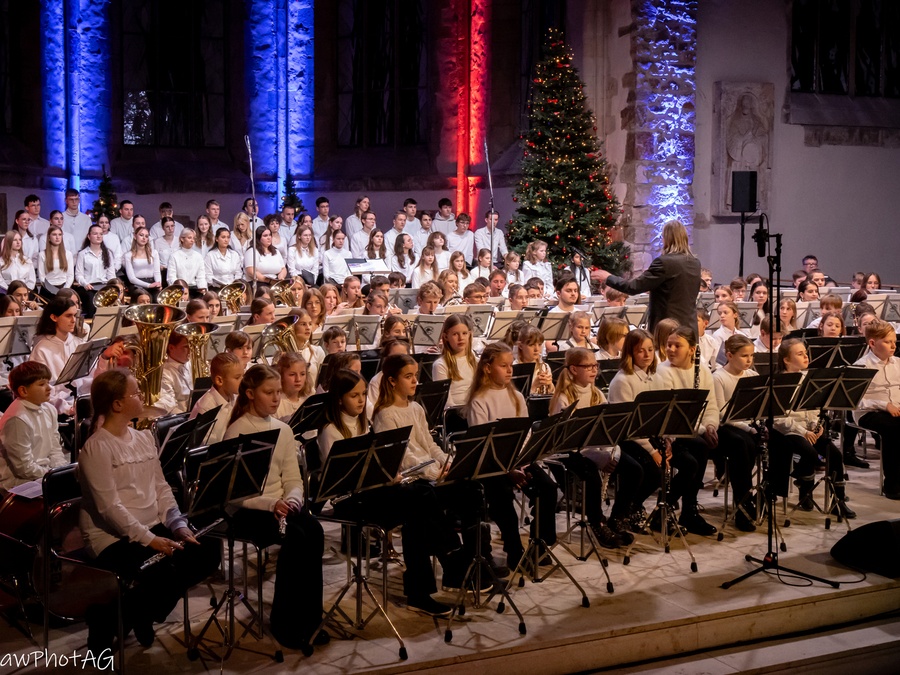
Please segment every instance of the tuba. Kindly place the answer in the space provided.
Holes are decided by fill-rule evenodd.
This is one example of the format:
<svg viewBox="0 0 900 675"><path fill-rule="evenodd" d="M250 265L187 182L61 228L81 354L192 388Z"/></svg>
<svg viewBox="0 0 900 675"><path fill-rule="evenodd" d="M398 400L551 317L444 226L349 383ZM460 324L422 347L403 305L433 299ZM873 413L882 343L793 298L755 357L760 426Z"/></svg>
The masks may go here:
<svg viewBox="0 0 900 675"><path fill-rule="evenodd" d="M119 288L113 285L110 285L103 288L94 295L93 303L96 308L111 307L119 304Z"/></svg>
<svg viewBox="0 0 900 675"><path fill-rule="evenodd" d="M271 285L269 291L270 295L276 302L289 307L298 307L292 288L293 284L288 280L280 280Z"/></svg>
<svg viewBox="0 0 900 675"><path fill-rule="evenodd" d="M194 382L201 378L210 377L210 363L207 357L207 346L212 334L219 328L218 324L199 322L182 324L175 327L174 332L186 337L189 345L192 375Z"/></svg>
<svg viewBox="0 0 900 675"><path fill-rule="evenodd" d="M269 345L274 345L284 353L300 351L294 332L294 326L300 318L295 315L289 315L266 326L261 335L262 343L262 347L261 354Z"/></svg>
<svg viewBox="0 0 900 675"><path fill-rule="evenodd" d="M132 367L133 373L138 382L143 401L145 406L152 406L159 400L160 394L163 364L165 360L169 338L174 327L186 318L186 313L179 308L157 304L130 306L125 311L125 317L134 323L138 331L138 345L126 345L126 349L132 352L134 360Z"/></svg>
<svg viewBox="0 0 900 675"><path fill-rule="evenodd" d="M221 288L219 292L219 297L222 302L227 308L228 314L237 315L240 311L247 289L247 284L242 281L236 281Z"/></svg>
<svg viewBox="0 0 900 675"><path fill-rule="evenodd" d="M177 307L184 295L184 289L179 285L171 285L160 291L157 300L158 304L165 305L173 307Z"/></svg>

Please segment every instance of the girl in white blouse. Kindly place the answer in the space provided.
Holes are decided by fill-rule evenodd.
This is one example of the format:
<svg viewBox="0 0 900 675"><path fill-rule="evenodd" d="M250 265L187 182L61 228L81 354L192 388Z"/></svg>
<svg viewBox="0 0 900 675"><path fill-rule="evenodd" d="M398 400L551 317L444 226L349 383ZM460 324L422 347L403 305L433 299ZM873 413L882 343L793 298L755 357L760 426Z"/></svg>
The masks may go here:
<svg viewBox="0 0 900 675"><path fill-rule="evenodd" d="M160 260L161 273L164 281L163 285L166 286L176 279L175 275L169 276L168 271L169 260L172 254L179 247L179 242L175 235L175 220L165 215L161 221L164 234L153 241L154 250L158 253Z"/></svg>
<svg viewBox="0 0 900 675"><path fill-rule="evenodd" d="M37 260L39 247L39 240L32 229L32 215L23 209L16 212L13 227L10 231L18 233L22 239L22 251L25 258L34 264Z"/></svg>
<svg viewBox="0 0 900 675"><path fill-rule="evenodd" d="M187 283L191 297L201 297L206 291L207 283L204 259L200 252L194 247L195 239L195 232L189 228L184 228L179 236L180 248L173 252L169 260L169 279L181 279Z"/></svg>
<svg viewBox="0 0 900 675"><path fill-rule="evenodd" d="M297 343L299 356L308 364L307 377L313 387L317 380L319 371L325 359L325 353L321 346L312 344L311 339L313 331L313 319L305 309L295 308L291 310L291 314L298 316L298 320L294 325L294 332Z"/></svg>
<svg viewBox="0 0 900 675"><path fill-rule="evenodd" d="M363 230L362 218L363 214L370 210L370 200L368 196L363 195L356 200L353 214L347 217L344 224L344 228L348 237L352 240L354 234Z"/></svg>
<svg viewBox="0 0 900 675"><path fill-rule="evenodd" d="M108 216L102 214L97 218L97 223L101 228L103 232L103 242L112 253L115 261L115 268L117 272L121 269L123 253L122 244L118 236L114 233L110 231L110 221Z"/></svg>
<svg viewBox="0 0 900 675"><path fill-rule="evenodd" d="M287 261L289 244L287 237L281 233L281 219L279 215L274 214L266 217L264 222L271 234L272 240L272 246L278 250L284 261Z"/></svg>
<svg viewBox="0 0 900 675"><path fill-rule="evenodd" d="M426 246L432 247L435 253L435 259L439 272L441 272L449 268L450 264L450 252L446 247L446 236L443 232L435 231L429 235Z"/></svg>
<svg viewBox="0 0 900 675"><path fill-rule="evenodd" d="M52 381L57 379L70 356L83 341L74 335L77 313L76 304L71 300L56 298L46 305L36 328L31 360L44 364L49 368ZM63 385L53 387L50 402L61 412L68 413L72 405L72 395L68 388Z"/></svg>
<svg viewBox="0 0 900 675"><path fill-rule="evenodd" d="M322 252L322 260L323 274L325 281L334 283L339 286L343 284L344 280L352 274L346 261L352 256L349 251L345 246L346 235L340 230L336 230L332 232L332 244L330 248Z"/></svg>
<svg viewBox="0 0 900 675"><path fill-rule="evenodd" d="M232 235L230 241L231 247L243 258L244 253L252 246L253 240L250 228L250 221L249 217L245 212L241 211L236 214L233 221Z"/></svg>
<svg viewBox="0 0 900 675"><path fill-rule="evenodd" d="M231 232L223 227L216 230L215 247L206 254L204 262L208 288L219 289L241 279L243 275L242 256L230 246Z"/></svg>
<svg viewBox="0 0 900 675"><path fill-rule="evenodd" d="M155 297L155 293L161 286L161 273L159 255L155 252L150 244L149 230L145 227L141 227L134 233L130 250L124 256L124 265L129 282L135 287L152 290L151 297Z"/></svg>
<svg viewBox="0 0 900 675"><path fill-rule="evenodd" d="M369 260L379 260L383 261L387 264L388 255L387 248L385 244L384 235L380 230L376 229L369 233L368 243L365 249L365 257Z"/></svg>
<svg viewBox="0 0 900 675"><path fill-rule="evenodd" d="M115 369L98 375L90 388L94 413L91 434L78 457L78 474L83 493L80 521L87 549L98 566L114 571L126 582L123 603L124 625L132 627L141 646L148 647L154 642L153 622L166 618L188 589L206 579L218 565L220 548L217 540L198 541L180 511L160 466L155 442L150 431L137 431L130 426L130 420L143 414L143 405L137 381L125 370ZM114 602L92 607L88 613L88 648L96 654L112 646L116 628L116 606ZM166 558L144 570L140 565L157 553L165 554Z"/></svg>
<svg viewBox="0 0 900 675"><path fill-rule="evenodd" d="M411 279L416 260L414 249L414 243L412 237L406 233L402 233L396 237L390 263L391 271L399 272L403 274L407 279Z"/></svg>
<svg viewBox="0 0 900 675"><path fill-rule="evenodd" d="M209 217L205 215L201 215L197 218L195 240L195 246L205 259L206 254L215 247L215 237L211 225Z"/></svg>
<svg viewBox="0 0 900 675"><path fill-rule="evenodd" d="M424 283L428 281L435 281L439 275L439 271L435 256L434 248L427 246L422 249L420 261L413 271L411 283L411 288L418 288Z"/></svg>
<svg viewBox="0 0 900 675"><path fill-rule="evenodd" d="M450 314L444 322L441 333L442 355L434 363L432 367L433 381L451 379L450 390L447 401L447 407L458 407L464 404L474 376L477 362L473 349L473 335L469 318L463 314Z"/></svg>
<svg viewBox="0 0 900 675"><path fill-rule="evenodd" d="M62 229L57 226L51 225L46 236L46 247L39 253L38 262L38 276L42 286L42 294L49 299L54 295L58 289L71 287L74 281L75 263L73 254L65 248Z"/></svg>
<svg viewBox="0 0 900 675"><path fill-rule="evenodd" d="M5 290L13 280L19 280L26 284L32 291L37 283L33 261L25 257L22 248L22 238L18 231L10 231L4 236L2 250L0 257L0 284Z"/></svg>
<svg viewBox="0 0 900 675"><path fill-rule="evenodd" d="M79 294L82 298L82 305L86 317L91 318L94 313L93 297L96 291L103 287L109 280L116 276L114 256L103 242L102 228L98 225L91 225L83 247L76 256L75 277L79 289Z"/></svg>
<svg viewBox="0 0 900 675"><path fill-rule="evenodd" d="M310 284L314 283L318 276L320 267L320 260L315 243L312 229L308 226L300 226L297 230L295 244L288 249L287 266L292 277L305 277L305 281Z"/></svg>
<svg viewBox="0 0 900 675"><path fill-rule="evenodd" d="M546 261L547 251L547 243L538 239L529 243L525 252L525 259L522 265L522 272L526 281L533 277L540 278L544 283L545 295L549 293L554 287L552 268L549 262Z"/></svg>
<svg viewBox="0 0 900 675"><path fill-rule="evenodd" d="M232 519L232 527L237 537L250 539L260 546L280 543L270 622L273 636L285 647L305 650L322 619L323 586L322 559L324 548L324 533L318 521L304 507L303 483L298 462L298 444L291 429L276 417L281 397L281 381L277 371L266 365L254 365L244 374L224 440L276 429L278 433L262 495L244 500ZM323 644L328 641L327 633L320 633L315 644ZM285 525L283 538L278 532L281 522Z"/></svg>
<svg viewBox="0 0 900 675"><path fill-rule="evenodd" d="M287 273L284 260L281 254L272 244L272 237L271 232L265 225L256 228L256 248L248 249L244 255L245 277L247 281L257 281L271 284L278 280L286 279Z"/></svg>

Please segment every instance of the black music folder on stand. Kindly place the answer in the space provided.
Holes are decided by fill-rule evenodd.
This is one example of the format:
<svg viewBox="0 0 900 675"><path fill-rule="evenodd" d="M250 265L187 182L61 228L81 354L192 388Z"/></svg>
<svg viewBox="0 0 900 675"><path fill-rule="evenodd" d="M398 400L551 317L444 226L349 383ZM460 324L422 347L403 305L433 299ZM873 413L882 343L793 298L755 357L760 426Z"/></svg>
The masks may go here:
<svg viewBox="0 0 900 675"><path fill-rule="evenodd" d="M217 406L169 430L160 447L159 460L165 476L179 472L183 468L185 458L189 450L205 444L206 437L214 424L221 407Z"/></svg>
<svg viewBox="0 0 900 675"><path fill-rule="evenodd" d="M109 344L109 339L105 339L91 340L78 345L67 361L54 384L59 385L67 385L71 387L75 380L87 377L91 372L93 365Z"/></svg>
<svg viewBox="0 0 900 675"><path fill-rule="evenodd" d="M548 309L542 312L540 318L538 327L543 334L545 340L556 343L566 340L570 336L569 325L569 314L566 312L555 312Z"/></svg>
<svg viewBox="0 0 900 675"><path fill-rule="evenodd" d="M832 338L820 337L807 338L806 343L809 354L809 369L826 368L833 368L845 366L851 366L862 357L866 349L866 343L865 338L853 336Z"/></svg>
<svg viewBox="0 0 900 675"><path fill-rule="evenodd" d="M397 476L405 453L412 427L402 427L397 429L339 440L334 443L325 461L318 491L315 497L316 502L348 498L374 489L391 485ZM389 618L385 609L372 592L363 570L362 555L367 548L363 536L365 522L359 520L356 524L359 537L353 573L341 589L335 601L310 639L311 643L328 622L338 614L351 626L359 630L364 628L376 615L382 615L399 643L399 658L406 661L407 652L402 638ZM344 596L355 586L357 596L355 621L339 606ZM366 619L362 618L363 593L368 596L375 607Z"/></svg>
<svg viewBox="0 0 900 675"><path fill-rule="evenodd" d="M512 385L527 399L531 394L531 387L535 369L535 363L519 363L513 365L512 378Z"/></svg>
<svg viewBox="0 0 900 675"><path fill-rule="evenodd" d="M660 520L661 542L665 553L670 553L670 538L668 531L670 525L676 537L680 537L691 559L690 571L697 572L697 563L667 500L668 494L669 471L664 438L693 437L700 419L706 407L708 391L701 389L680 389L667 391L645 391L636 396L633 406L633 413L625 439L648 439L661 456L662 480L657 504L651 512L650 517L657 511L661 512ZM630 562L630 554L634 541L626 551L623 562L626 566Z"/></svg>
<svg viewBox="0 0 900 675"><path fill-rule="evenodd" d="M469 427L466 431L449 435L455 450L454 459L439 484L448 484L460 481L475 481L508 474L514 467L519 450L531 428L529 418L507 418L490 423ZM476 542L475 555L465 575L445 632L445 642L452 641L452 623L457 614L463 610L468 587L474 582L475 593L473 605L476 609L481 605L482 570L487 569L491 582L491 590L486 600L488 603L496 594L500 593L519 619L519 633L525 635L526 629L523 616L509 595L505 585L500 582L491 565L487 565L481 549L481 524L476 529ZM485 522L487 508L485 503L483 487L479 486L481 495L481 508L480 521ZM504 600L498 602L498 612L503 612Z"/></svg>
<svg viewBox="0 0 900 675"><path fill-rule="evenodd" d="M430 430L434 429L442 424L442 418L448 399L451 380L446 379L434 381L419 382L413 399L423 407Z"/></svg>
<svg viewBox="0 0 900 675"><path fill-rule="evenodd" d="M310 431L319 429L324 426L325 416L325 406L327 399L327 394L314 394L307 398L304 402L293 414L287 423L293 432L296 439L300 440L304 434Z"/></svg>
<svg viewBox="0 0 900 675"><path fill-rule="evenodd" d="M410 322L408 338L413 346L424 348L436 347L440 345L440 337L443 325L447 315L410 315Z"/></svg>

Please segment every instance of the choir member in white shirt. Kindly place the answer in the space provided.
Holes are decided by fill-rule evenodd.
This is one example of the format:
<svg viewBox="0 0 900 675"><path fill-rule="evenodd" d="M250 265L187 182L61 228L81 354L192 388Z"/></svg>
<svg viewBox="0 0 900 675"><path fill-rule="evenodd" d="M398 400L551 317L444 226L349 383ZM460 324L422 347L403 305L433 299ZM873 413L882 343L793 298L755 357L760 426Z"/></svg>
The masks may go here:
<svg viewBox="0 0 900 675"><path fill-rule="evenodd" d="M195 234L195 248L200 252L201 256L205 258L206 254L215 247L215 231L212 226L208 216L204 215L200 215L197 219Z"/></svg>
<svg viewBox="0 0 900 675"><path fill-rule="evenodd" d="M33 231L31 214L24 210L16 211L13 227L10 231L19 233L22 239L22 251L24 256L36 266L39 248L39 240L35 232Z"/></svg>
<svg viewBox="0 0 900 675"><path fill-rule="evenodd" d="M0 418L0 486L7 489L32 481L39 481L50 469L69 464L60 444L56 408L49 402L51 391L49 370L46 365L33 361L27 361L13 368L9 375L9 386L16 398Z"/></svg>
<svg viewBox="0 0 900 675"><path fill-rule="evenodd" d="M257 244L255 249L248 250L244 256L245 279L249 281L259 281L270 284L287 277L285 262L281 254L272 244L272 236L270 231L266 226L256 228L256 236Z"/></svg>
<svg viewBox="0 0 900 675"><path fill-rule="evenodd" d="M213 233L217 232L221 228L229 228L228 224L218 218L222 209L216 200L212 199L207 201L205 209L205 212L210 222L210 228Z"/></svg>
<svg viewBox="0 0 900 675"><path fill-rule="evenodd" d="M206 292L207 284L204 258L194 246L195 240L195 232L189 228L185 228L182 232L180 238L180 247L171 254L168 267L170 279L182 279L187 285L192 298L201 297Z"/></svg>
<svg viewBox="0 0 900 675"><path fill-rule="evenodd" d="M180 245L179 239L175 235L175 221L170 218L164 218L163 223L163 229L164 233L162 237L154 239L152 229L150 233L153 243L153 248L158 253L160 260L161 273L163 277L163 286L167 286L177 278L173 275L168 275L168 268L169 260L172 254Z"/></svg>
<svg viewBox="0 0 900 675"><path fill-rule="evenodd" d="M498 227L499 215L496 211L488 210L484 216L485 226L476 230L474 234L474 247L477 249L488 249L492 252L490 260L492 264L499 259L506 256L508 250L504 233Z"/></svg>
<svg viewBox="0 0 900 675"><path fill-rule="evenodd" d="M468 229L472 219L465 213L462 213L457 217L455 230L451 232L447 235L447 247L451 254L455 252L461 252L467 265L471 265L473 260L474 250L474 234Z"/></svg>
<svg viewBox="0 0 900 675"><path fill-rule="evenodd" d="M78 285L76 289L81 297L83 310L87 318L92 318L94 313L93 297L96 292L116 276L114 256L103 242L102 228L98 225L92 225L89 229L87 239L84 246L76 256L75 280Z"/></svg>
<svg viewBox="0 0 900 675"><path fill-rule="evenodd" d="M420 227L413 235L414 248L417 256L421 256L421 252L428 244L429 239L435 231L433 228L433 220L430 214L423 211L420 215Z"/></svg>
<svg viewBox="0 0 900 675"><path fill-rule="evenodd" d="M64 221L62 212L57 210L53 210L50 215L50 225L58 227L63 231L63 241L67 250L75 254L79 248L71 234L63 229ZM39 250L43 250L46 246L46 233L38 236L38 246Z"/></svg>
<svg viewBox="0 0 900 675"><path fill-rule="evenodd" d="M242 256L230 246L231 232L225 227L217 229L215 242L216 246L208 252L204 260L207 283L208 287L216 290L242 279L244 275Z"/></svg>
<svg viewBox="0 0 900 675"><path fill-rule="evenodd" d="M162 202L159 207L160 220L155 223L150 229L151 238L154 239L164 236L164 226L166 218L172 218L174 225L174 236L179 237L184 226L173 219L174 210L170 202Z"/></svg>
<svg viewBox="0 0 900 675"><path fill-rule="evenodd" d="M155 293L161 288L161 271L159 254L151 247L149 231L145 227L141 227L135 232L130 250L124 254L123 259L127 277L130 283L135 287L151 290L151 297L155 297Z"/></svg>
<svg viewBox="0 0 900 675"><path fill-rule="evenodd" d="M371 211L366 211L361 216L360 224L360 229L352 234L348 234L350 241L350 248L352 256L356 258L366 258L366 248L368 247L371 233L377 229L376 214Z"/></svg>
<svg viewBox="0 0 900 675"><path fill-rule="evenodd" d="M351 273L348 265L346 261L351 257L349 251L345 247L346 236L341 230L333 231L331 247L322 253L322 259L323 275L326 282L330 282L340 286Z"/></svg>
<svg viewBox="0 0 900 675"><path fill-rule="evenodd" d="M288 248L294 245L297 228L297 224L294 219L296 211L294 207L288 205L283 207L280 216L280 235L286 240Z"/></svg>
<svg viewBox="0 0 900 675"><path fill-rule="evenodd" d="M513 284L524 285L527 280L524 275L521 269L521 258L518 253L511 251L504 256L504 270L506 271L508 284Z"/></svg>
<svg viewBox="0 0 900 675"><path fill-rule="evenodd" d="M236 214L234 218L230 241L231 247L243 258L244 254L253 246L253 236L250 227L250 217L242 211Z"/></svg>
<svg viewBox="0 0 900 675"><path fill-rule="evenodd" d="M451 252L447 249L446 242L446 234L439 231L433 231L429 236L426 245L430 247L434 250L436 263L440 272L449 268L450 264L450 258Z"/></svg>
<svg viewBox="0 0 900 675"><path fill-rule="evenodd" d="M288 252L291 243L282 232L280 215L274 214L270 214L264 219L265 225L270 232L272 237L272 245L281 255L284 261L287 262Z"/></svg>
<svg viewBox="0 0 900 675"><path fill-rule="evenodd" d="M47 243L45 248L40 251L38 259L38 277L42 285L42 294L48 299L54 295L59 288L71 287L74 281L75 262L73 253L66 249L63 239L63 233L61 228L57 226L50 226L46 237Z"/></svg>
<svg viewBox="0 0 900 675"><path fill-rule="evenodd" d="M291 276L295 278L306 276L305 281L313 285L318 277L320 267L320 257L315 242L314 234L311 226L298 226L294 245L288 251L287 266Z"/></svg>
<svg viewBox="0 0 900 675"><path fill-rule="evenodd" d="M22 249L22 236L16 231L10 231L4 236L2 250L0 254L0 284L4 289L8 289L11 282L15 280L20 280L31 290L35 289L36 281L34 262L25 256Z"/></svg>
<svg viewBox="0 0 900 675"><path fill-rule="evenodd" d="M572 263L567 269L573 273L579 284L581 294L584 302L593 294L591 284L589 269L585 268L581 255L578 253L573 253L572 258Z"/></svg>
<svg viewBox="0 0 900 675"><path fill-rule="evenodd" d="M352 249L353 239L354 235L363 230L363 216L370 208L370 198L364 195L357 198L354 208L354 213L346 218L344 222L344 230L351 242L351 251Z"/></svg>
<svg viewBox="0 0 900 675"><path fill-rule="evenodd" d="M124 247L124 243L126 239L132 236L134 229L133 223L134 211L134 204L129 200L122 200L119 205L119 211L120 215L112 220L110 224L110 231L118 236Z"/></svg>
<svg viewBox="0 0 900 675"><path fill-rule="evenodd" d="M343 219L339 216L330 216L327 231L319 239L320 250L324 252L326 250L330 247L330 242L333 236L333 232L339 230L343 231ZM347 247L349 251L349 234L348 237Z"/></svg>
<svg viewBox="0 0 900 675"><path fill-rule="evenodd" d="M79 211L80 201L80 194L78 190L70 188L65 191L66 210L63 215L63 230L72 237L72 241L75 245L79 245L84 240L91 225L91 220L89 216Z"/></svg>
<svg viewBox="0 0 900 675"><path fill-rule="evenodd" d="M406 221L406 213L403 211L398 211L394 216L392 222L392 227L385 234L385 242L389 251L393 251L397 237L405 231Z"/></svg>
<svg viewBox="0 0 900 675"><path fill-rule="evenodd" d="M74 335L77 313L76 304L71 300L55 298L44 309L35 331L34 345L30 359L48 366L51 381L56 380L71 355L83 341ZM73 399L71 392L64 384L53 387L50 397L50 401L59 413L71 414Z"/></svg>
<svg viewBox="0 0 900 675"><path fill-rule="evenodd" d="M411 288L418 288L424 283L430 281L436 281L440 272L437 265L433 248L427 246L421 251L421 256L418 263L413 270L412 274L411 283Z"/></svg>
<svg viewBox="0 0 900 675"><path fill-rule="evenodd" d="M122 246L122 250L126 252L131 249L134 235L138 229L142 227L147 229L149 234L149 228L144 217L140 214L136 214L131 221L132 227L128 235L121 240ZM153 241L152 235L150 235L151 245Z"/></svg>
<svg viewBox="0 0 900 675"><path fill-rule="evenodd" d="M316 199L316 206L318 214L316 218L312 220L311 224L316 242L320 241L322 236L328 231L330 204L328 198L323 196Z"/></svg>
<svg viewBox="0 0 900 675"><path fill-rule="evenodd" d="M104 243L113 255L115 262L116 273L121 269L122 265L123 251L120 239L114 233L110 232L110 220L105 214L101 214L98 218L97 224L102 228L103 234L103 239Z"/></svg>
<svg viewBox="0 0 900 675"><path fill-rule="evenodd" d="M31 230L37 237L41 237L46 234L50 224L48 220L40 216L41 208L41 200L37 195L29 194L24 201L25 210L30 214L32 219Z"/></svg>
<svg viewBox="0 0 900 675"><path fill-rule="evenodd" d="M412 198L408 198L404 201L403 210L407 216L404 229L404 232L414 237L418 233L421 228L421 224L417 216L418 213L416 200Z"/></svg>
<svg viewBox="0 0 900 675"><path fill-rule="evenodd" d="M402 273L408 279L412 276L416 260L412 238L409 234L403 233L396 238L392 253L390 260L390 267L391 271Z"/></svg>
<svg viewBox="0 0 900 675"><path fill-rule="evenodd" d="M381 261L386 266L390 266L390 257L385 242L383 233L379 230L375 229L370 232L368 242L363 250L361 257L373 261ZM363 275L365 284L369 282L371 275Z"/></svg>
<svg viewBox="0 0 900 675"><path fill-rule="evenodd" d="M265 223L259 217L259 207L258 202L251 197L248 197L243 201L242 212L246 213L249 219L249 228L251 232L258 227L262 227Z"/></svg>
<svg viewBox="0 0 900 675"><path fill-rule="evenodd" d="M219 410L204 442L208 444L213 444L222 441L232 412L235 399L244 374L244 368L238 357L228 351L214 355L210 363L210 377L213 385L195 404L191 411L189 420L218 407Z"/></svg>
<svg viewBox="0 0 900 675"><path fill-rule="evenodd" d="M526 282L532 277L536 277L542 280L544 284L545 294L554 287L552 269L550 263L546 261L547 251L547 243L538 239L529 243L526 249L524 262L522 264L522 269Z"/></svg>
<svg viewBox="0 0 900 675"><path fill-rule="evenodd" d="M446 235L450 233L455 227L456 219L451 200L447 198L441 198L438 202L438 210L435 214L434 218L433 227L436 231L441 232Z"/></svg>
<svg viewBox="0 0 900 675"><path fill-rule="evenodd" d="M220 560L218 540L197 541L178 507L161 469L152 432L132 429L130 420L142 414L143 407L137 382L127 371L116 369L101 374L93 381L91 392L94 414L91 433L78 458L79 481L83 494L80 522L87 550L97 566L114 571L123 581L122 618L125 625L131 627L142 646L150 647L154 640L153 622L164 620L191 587L211 575ZM116 631L116 605L114 601L90 607L87 615L89 628L88 647L95 655L111 648ZM166 558L144 570L140 569L143 563L157 553L165 554Z"/></svg>

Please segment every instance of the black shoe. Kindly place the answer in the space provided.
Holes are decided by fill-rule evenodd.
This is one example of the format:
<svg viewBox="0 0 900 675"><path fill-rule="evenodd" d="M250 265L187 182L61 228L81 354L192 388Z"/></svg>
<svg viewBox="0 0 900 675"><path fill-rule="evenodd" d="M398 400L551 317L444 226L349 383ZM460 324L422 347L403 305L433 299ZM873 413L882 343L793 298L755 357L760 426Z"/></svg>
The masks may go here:
<svg viewBox="0 0 900 675"><path fill-rule="evenodd" d="M742 510L738 510L735 516L735 526L740 530L744 532L752 532L756 531L756 523L746 515Z"/></svg>
<svg viewBox="0 0 900 675"><path fill-rule="evenodd" d="M434 617L446 617L450 615L452 611L452 607L434 600L431 596L424 596L419 598L409 597L407 604L409 608Z"/></svg>
<svg viewBox="0 0 900 675"><path fill-rule="evenodd" d="M655 532L661 532L661 517L662 511L657 509L648 520L648 525L649 529ZM668 519L667 526L667 535L671 536L675 534L675 527L672 523L671 519ZM682 534L686 533L687 529L681 525ZM675 512L670 507L668 511L671 514Z"/></svg>
<svg viewBox="0 0 900 675"><path fill-rule="evenodd" d="M629 524L625 518L617 517L609 518L608 524L609 528L616 534L625 546L630 545L634 540L634 535L629 530Z"/></svg>
<svg viewBox="0 0 900 675"><path fill-rule="evenodd" d="M848 520L855 519L857 516L856 512L851 509L844 501L836 501L832 508L831 512L833 515L840 516Z"/></svg>
<svg viewBox="0 0 900 675"><path fill-rule="evenodd" d="M870 467L869 463L858 456L854 453L846 453L844 456L844 465L850 467L865 469L869 469Z"/></svg>
<svg viewBox="0 0 900 675"><path fill-rule="evenodd" d="M609 527L604 523L595 524L590 526L601 547L612 549L622 547L623 543L622 539Z"/></svg>
<svg viewBox="0 0 900 675"><path fill-rule="evenodd" d="M706 522L700 514L696 505L688 505L683 509L679 518L679 525L683 526L690 533L702 536L711 536L717 533L717 528Z"/></svg>
<svg viewBox="0 0 900 675"><path fill-rule="evenodd" d="M323 646L329 643L331 638L330 634L324 630L320 630L312 642L312 646Z"/></svg>
<svg viewBox="0 0 900 675"><path fill-rule="evenodd" d="M648 525L648 515L646 511L643 507L639 507L628 516L627 519L629 529L632 533L639 534L649 534L650 531Z"/></svg>
<svg viewBox="0 0 900 675"><path fill-rule="evenodd" d="M888 499L896 501L900 501L900 492L887 492L887 490L884 494L884 497L888 498Z"/></svg>
<svg viewBox="0 0 900 675"><path fill-rule="evenodd" d="M812 511L815 507L813 496L814 481L806 479L798 479L793 482L798 488L799 493L798 500L798 508L803 511L808 512Z"/></svg>
<svg viewBox="0 0 900 675"><path fill-rule="evenodd" d="M133 630L135 636L140 645L145 648L148 648L152 646L155 640L155 633L152 624L148 622L139 622L134 625Z"/></svg>

